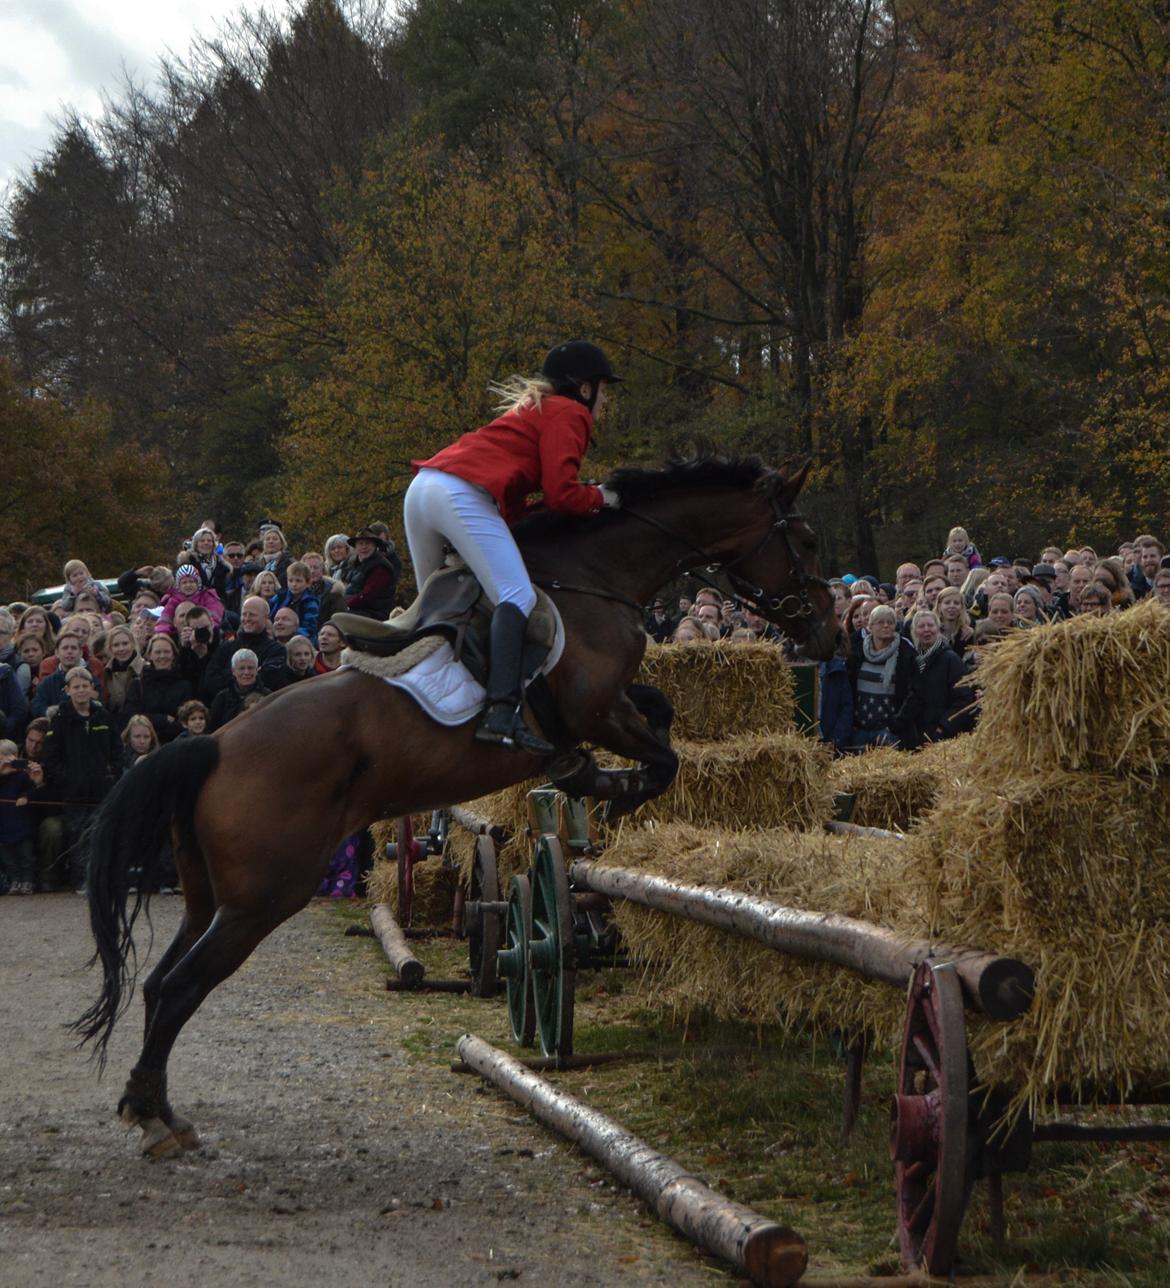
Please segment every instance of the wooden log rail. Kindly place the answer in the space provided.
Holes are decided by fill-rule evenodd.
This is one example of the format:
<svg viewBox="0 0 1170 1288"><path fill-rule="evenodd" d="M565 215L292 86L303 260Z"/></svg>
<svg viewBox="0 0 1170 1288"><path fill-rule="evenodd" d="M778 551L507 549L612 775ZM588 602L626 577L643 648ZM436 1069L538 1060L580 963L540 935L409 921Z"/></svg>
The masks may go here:
<svg viewBox="0 0 1170 1288"><path fill-rule="evenodd" d="M1034 986L1034 971L1022 961L924 940L908 940L889 930L863 921L832 913L816 913L787 907L766 899L727 889L690 886L639 871L600 865L594 860L578 860L569 865L573 886L619 898L745 936L784 953L811 960L826 961L851 969L865 978L905 988L917 965L925 960L952 962L960 979L966 1004L992 1019L1015 1019L1030 1007Z"/></svg>
<svg viewBox="0 0 1170 1288"><path fill-rule="evenodd" d="M672 1159L658 1152L610 1119L560 1091L511 1057L473 1034L466 1034L456 1043L460 1058L547 1126L565 1136L607 1168L665 1221L693 1242L721 1258L763 1288L784 1288L799 1281L807 1265L807 1248L800 1234L716 1193Z"/></svg>
<svg viewBox="0 0 1170 1288"><path fill-rule="evenodd" d="M423 980L425 972L424 965L412 952L400 926L395 919L388 904L375 904L370 913L371 927L381 944L388 960L395 970L399 980L409 987L415 987Z"/></svg>

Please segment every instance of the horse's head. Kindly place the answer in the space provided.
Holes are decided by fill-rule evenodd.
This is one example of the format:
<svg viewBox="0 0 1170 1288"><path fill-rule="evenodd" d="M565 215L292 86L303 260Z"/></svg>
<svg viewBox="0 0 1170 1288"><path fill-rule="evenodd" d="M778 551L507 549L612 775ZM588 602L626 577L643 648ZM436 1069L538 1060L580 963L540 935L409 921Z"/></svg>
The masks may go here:
<svg viewBox="0 0 1170 1288"><path fill-rule="evenodd" d="M780 627L796 642L799 655L816 660L827 660L833 656L842 638L834 600L820 572L816 534L806 520L794 510L794 502L806 479L811 462L798 467L784 465L763 475L755 486L768 505L763 535L742 555L725 563L724 570L742 596L756 601L760 614Z"/></svg>

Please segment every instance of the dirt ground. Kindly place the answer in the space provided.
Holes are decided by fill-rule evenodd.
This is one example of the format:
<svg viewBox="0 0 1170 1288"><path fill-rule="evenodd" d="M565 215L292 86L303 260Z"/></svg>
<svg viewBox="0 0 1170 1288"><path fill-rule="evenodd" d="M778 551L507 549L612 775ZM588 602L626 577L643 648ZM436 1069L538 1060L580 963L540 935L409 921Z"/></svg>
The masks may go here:
<svg viewBox="0 0 1170 1288"><path fill-rule="evenodd" d="M300 1287L475 1285L515 1281L545 1285L670 1284L675 1288L733 1282L655 1223L626 1192L612 1188L590 1164L477 1081L411 1059L399 1039L393 1002L362 940L346 939L335 909L316 903L266 941L238 974L214 992L182 1033L169 1069L172 1100L202 1134L202 1148L176 1159L147 1162L113 1115L125 1076L139 1049L142 1006L138 995L113 1036L108 1074L100 1083L64 1028L95 996L97 977L82 970L90 946L84 901L71 895L0 898L0 1286L177 1284ZM159 896L152 907L160 950L178 922L179 899Z"/></svg>

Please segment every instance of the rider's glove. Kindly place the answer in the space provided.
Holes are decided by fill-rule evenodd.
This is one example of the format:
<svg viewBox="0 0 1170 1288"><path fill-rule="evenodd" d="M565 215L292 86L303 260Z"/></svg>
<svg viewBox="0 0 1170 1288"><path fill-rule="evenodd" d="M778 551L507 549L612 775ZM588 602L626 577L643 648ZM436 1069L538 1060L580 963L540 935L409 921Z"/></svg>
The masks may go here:
<svg viewBox="0 0 1170 1288"><path fill-rule="evenodd" d="M602 485L599 489L602 495L604 508L617 509L621 507L621 502L620 495L615 491Z"/></svg>

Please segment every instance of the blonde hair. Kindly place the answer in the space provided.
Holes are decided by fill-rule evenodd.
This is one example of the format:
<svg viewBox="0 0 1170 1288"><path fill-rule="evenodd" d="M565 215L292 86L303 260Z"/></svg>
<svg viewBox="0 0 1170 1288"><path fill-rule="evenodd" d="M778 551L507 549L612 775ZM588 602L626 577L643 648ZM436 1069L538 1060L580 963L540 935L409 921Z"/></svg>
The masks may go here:
<svg viewBox="0 0 1170 1288"><path fill-rule="evenodd" d="M65 564L63 570L63 576L67 582L73 572L78 571L84 571L89 577L91 575L87 566L84 562L78 559L70 559Z"/></svg>
<svg viewBox="0 0 1170 1288"><path fill-rule="evenodd" d="M941 590L936 598L934 611L939 623L940 632L949 639L953 639L966 628L971 628L970 617L968 613L962 591L958 588L949 586ZM948 635L942 621L941 606L944 600L957 599L959 607L959 611L955 636Z"/></svg>
<svg viewBox="0 0 1170 1288"><path fill-rule="evenodd" d="M145 727L151 735L151 749L157 748L160 744L157 732L149 718L141 714L137 714L130 717L122 733L122 741L127 748L131 745L130 741L131 731L137 727Z"/></svg>
<svg viewBox="0 0 1170 1288"><path fill-rule="evenodd" d="M526 377L518 375L513 375L500 382L491 382L488 386L488 392L496 396L495 410L501 414L530 407L539 411L543 397L554 394L555 386L544 377Z"/></svg>
<svg viewBox="0 0 1170 1288"><path fill-rule="evenodd" d="M257 574L252 587L252 594L266 598L270 598L281 593L280 579L272 571L264 570ZM258 590L262 578L270 578L274 588L270 591Z"/></svg>

